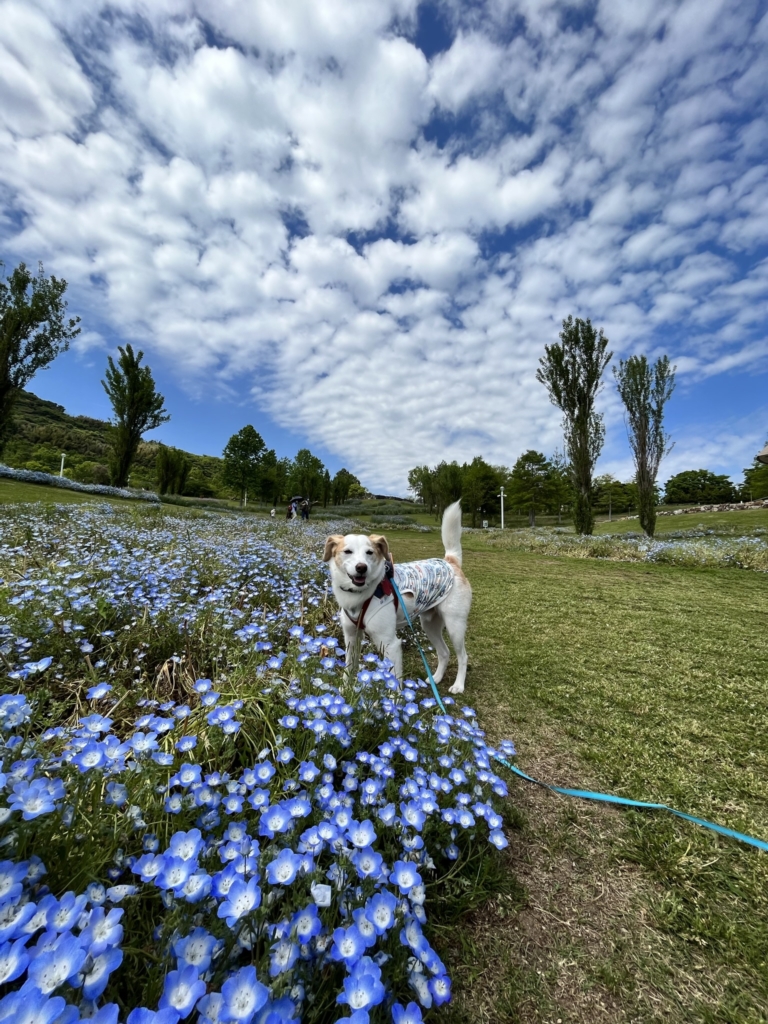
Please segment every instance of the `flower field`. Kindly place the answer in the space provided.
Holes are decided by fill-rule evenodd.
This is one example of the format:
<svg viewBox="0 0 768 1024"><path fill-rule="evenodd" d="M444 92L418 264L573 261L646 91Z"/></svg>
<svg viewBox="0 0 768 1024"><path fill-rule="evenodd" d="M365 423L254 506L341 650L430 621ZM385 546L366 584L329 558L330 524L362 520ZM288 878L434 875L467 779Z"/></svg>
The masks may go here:
<svg viewBox="0 0 768 1024"><path fill-rule="evenodd" d="M410 680L401 688L374 653L365 653L356 673L344 672L342 653L331 635L334 610L319 552L327 529L212 515L172 516L151 508L120 509L98 506L7 506L0 511L0 727L0 1024L117 1024L332 1022L415 1024L451 999L451 980L429 937L431 898L458 877L468 890L505 844L499 802L507 793L473 712L446 699L449 714L441 714L426 684Z"/></svg>

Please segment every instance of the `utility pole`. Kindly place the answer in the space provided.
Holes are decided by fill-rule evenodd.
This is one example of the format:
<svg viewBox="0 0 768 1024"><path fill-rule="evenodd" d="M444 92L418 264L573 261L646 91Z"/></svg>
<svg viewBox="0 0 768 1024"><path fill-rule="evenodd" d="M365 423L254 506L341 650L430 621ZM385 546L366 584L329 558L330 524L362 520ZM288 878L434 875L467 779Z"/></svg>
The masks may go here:
<svg viewBox="0 0 768 1024"><path fill-rule="evenodd" d="M61 455L61 459L60 474L59 473L60 478L63 478L64 463L65 459L66 453L62 453Z"/></svg>
<svg viewBox="0 0 768 1024"><path fill-rule="evenodd" d="M500 487L500 492L497 496L501 498L501 529L504 530L504 499L505 495L503 486Z"/></svg>

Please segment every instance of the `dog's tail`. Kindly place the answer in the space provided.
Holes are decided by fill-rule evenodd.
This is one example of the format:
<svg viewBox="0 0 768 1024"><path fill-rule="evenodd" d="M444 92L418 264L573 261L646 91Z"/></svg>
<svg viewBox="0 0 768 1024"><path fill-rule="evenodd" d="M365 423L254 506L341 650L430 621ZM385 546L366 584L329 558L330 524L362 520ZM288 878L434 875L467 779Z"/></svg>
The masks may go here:
<svg viewBox="0 0 768 1024"><path fill-rule="evenodd" d="M446 508L443 515L441 533L446 559L450 558L456 562L460 568L462 562L462 554L461 541L462 523L461 504L459 500Z"/></svg>

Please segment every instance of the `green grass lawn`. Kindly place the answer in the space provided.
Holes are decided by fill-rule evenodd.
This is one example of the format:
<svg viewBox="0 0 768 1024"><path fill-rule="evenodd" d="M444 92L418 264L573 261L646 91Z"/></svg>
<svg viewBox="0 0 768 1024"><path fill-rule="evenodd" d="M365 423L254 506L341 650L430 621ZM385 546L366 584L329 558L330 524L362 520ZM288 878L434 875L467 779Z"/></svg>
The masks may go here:
<svg viewBox="0 0 768 1024"><path fill-rule="evenodd" d="M768 579L762 574L733 569L711 570L562 558L487 548L481 536L465 536L465 570L475 590L468 639L471 665L466 696L493 738L511 737L519 744L521 766L561 785L592 788L656 802L768 839L768 642ZM522 956L514 922L531 909L523 902L510 917L478 921L483 947L496 949L499 968L485 983L497 985L492 1003L507 1009L488 1020L602 1020L595 1007L613 1002L615 1020L764 1021L768 998L768 855L660 813L605 811L537 791L534 799L520 782L512 785L512 801L529 807L522 841L543 863L574 865L567 880L530 875L544 923L569 917L566 908L591 874L595 886L618 865L635 864L632 908L604 919L601 949L585 957L569 928L530 978L509 955ZM439 536L389 533L397 560L441 554ZM470 940L465 933L458 948L464 960ZM470 1007L463 1018L458 1000L455 1020L473 1019ZM410 670L419 671L412 653Z"/></svg>
<svg viewBox="0 0 768 1024"><path fill-rule="evenodd" d="M728 512L688 513L675 516L658 516L656 524L656 534L660 535L675 531L699 529L710 529L720 532L748 535L756 529L768 530L768 508ZM614 520L610 523L603 521L596 523L595 534L617 534L631 532L642 532L638 520Z"/></svg>
<svg viewBox="0 0 768 1024"><path fill-rule="evenodd" d="M48 486L28 483L14 480L0 479L0 504L36 502L68 504L87 502L103 502L107 500L122 505L147 504L133 500L111 497L107 499L104 496L71 490L54 486Z"/></svg>

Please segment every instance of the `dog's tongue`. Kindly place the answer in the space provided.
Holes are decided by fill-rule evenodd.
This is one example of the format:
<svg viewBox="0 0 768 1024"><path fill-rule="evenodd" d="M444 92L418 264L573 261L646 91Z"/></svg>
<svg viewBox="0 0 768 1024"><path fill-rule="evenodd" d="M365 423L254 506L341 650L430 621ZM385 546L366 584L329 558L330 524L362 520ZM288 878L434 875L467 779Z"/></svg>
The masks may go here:
<svg viewBox="0 0 768 1024"><path fill-rule="evenodd" d="M351 577L354 584L358 586L364 586L366 582L366 577L356 576Z"/></svg>

